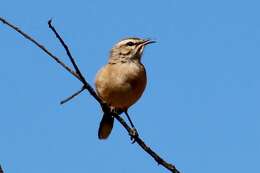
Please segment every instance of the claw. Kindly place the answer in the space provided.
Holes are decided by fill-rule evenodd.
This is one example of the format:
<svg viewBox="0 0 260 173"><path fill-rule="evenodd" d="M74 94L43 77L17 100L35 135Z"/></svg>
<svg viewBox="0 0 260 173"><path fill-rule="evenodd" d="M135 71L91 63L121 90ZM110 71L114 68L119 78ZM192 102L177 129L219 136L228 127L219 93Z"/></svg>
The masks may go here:
<svg viewBox="0 0 260 173"><path fill-rule="evenodd" d="M136 142L136 138L138 137L138 133L136 129L135 128L131 128L130 133L129 133L131 137L130 138L132 142L132 144Z"/></svg>

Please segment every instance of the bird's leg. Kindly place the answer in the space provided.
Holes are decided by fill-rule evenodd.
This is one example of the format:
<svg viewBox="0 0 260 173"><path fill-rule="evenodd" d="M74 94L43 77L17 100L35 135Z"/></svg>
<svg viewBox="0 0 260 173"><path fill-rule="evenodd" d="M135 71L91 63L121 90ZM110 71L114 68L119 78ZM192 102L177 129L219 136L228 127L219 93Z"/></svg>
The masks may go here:
<svg viewBox="0 0 260 173"><path fill-rule="evenodd" d="M124 111L130 123L132 128L135 129L133 122L132 122L127 110Z"/></svg>
<svg viewBox="0 0 260 173"><path fill-rule="evenodd" d="M110 109L111 113L118 114L118 115L122 113L123 112L126 114L127 118L130 123L131 127L129 134L131 137L132 144L133 143L134 143L137 136L138 138L138 133L128 113L127 108L126 110L117 108L110 106Z"/></svg>
<svg viewBox="0 0 260 173"><path fill-rule="evenodd" d="M131 129L130 135L131 137L132 143L136 142L135 141L135 137L139 136L138 135L138 133L129 115L127 110L124 111L124 112L126 115L130 123L132 128Z"/></svg>

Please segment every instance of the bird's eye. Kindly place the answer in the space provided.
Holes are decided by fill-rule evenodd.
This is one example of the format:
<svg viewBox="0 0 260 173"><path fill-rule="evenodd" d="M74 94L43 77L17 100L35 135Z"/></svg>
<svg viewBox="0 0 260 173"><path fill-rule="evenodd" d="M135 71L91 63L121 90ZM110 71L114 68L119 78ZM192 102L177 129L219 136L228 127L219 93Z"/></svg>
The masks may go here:
<svg viewBox="0 0 260 173"><path fill-rule="evenodd" d="M135 44L131 41L127 43L127 46L133 46Z"/></svg>

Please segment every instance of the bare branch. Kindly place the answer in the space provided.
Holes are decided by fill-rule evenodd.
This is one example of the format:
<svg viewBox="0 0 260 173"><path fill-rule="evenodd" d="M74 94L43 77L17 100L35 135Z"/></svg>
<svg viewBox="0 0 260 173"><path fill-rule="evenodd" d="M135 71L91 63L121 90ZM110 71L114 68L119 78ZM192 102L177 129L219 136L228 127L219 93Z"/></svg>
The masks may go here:
<svg viewBox="0 0 260 173"><path fill-rule="evenodd" d="M111 111L107 105L98 97L95 91L84 78L75 62L75 61L71 55L71 54L68 47L56 31L54 27L51 24L51 20L48 22L49 26L59 40L62 45L65 49L74 67L76 72L75 72L68 67L61 61L56 57L50 53L47 49L37 42L27 34L22 31L17 27L11 24L2 18L0 16L0 19L3 23L7 25L22 35L27 39L31 41L50 56L58 63L61 65L83 83L83 85L82 89L72 96L68 98L69 100L77 95L84 90L84 88L88 90L91 95L96 99L101 106L104 112L113 115L127 131L128 133L141 148L146 152L159 164L163 166L170 171L174 173L180 173L176 168L175 166L167 162L163 159L149 147L147 146L143 140L139 137L138 133L133 133L133 128L132 130L120 115L122 111L116 113L112 112Z"/></svg>

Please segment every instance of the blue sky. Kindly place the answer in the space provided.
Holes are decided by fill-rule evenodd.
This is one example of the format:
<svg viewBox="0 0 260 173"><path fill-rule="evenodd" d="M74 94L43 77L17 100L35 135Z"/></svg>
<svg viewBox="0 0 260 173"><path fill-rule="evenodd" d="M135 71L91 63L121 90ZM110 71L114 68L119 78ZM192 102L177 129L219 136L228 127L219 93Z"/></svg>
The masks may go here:
<svg viewBox="0 0 260 173"><path fill-rule="evenodd" d="M94 0L80 1L34 1L30 0L18 1L9 0L1 2L0 15L17 25L38 40L56 55L68 63L66 54L47 26L47 21L53 17L53 23L68 44L82 71L92 85L97 70L107 62L108 53L113 44L124 37L133 36L155 39L158 43L146 48L143 59L148 75L148 85L142 98L129 111L142 138L165 159L175 164L180 171L185 173L250 172L260 172L259 164L260 156L260 67L260 42L259 1L224 0L214 1L199 0L195 1L190 0L182 1L171 0L159 1L138 0L126 1L113 0L107 1ZM1 102L0 117L0 162L7 173L108 172L123 173L138 172L169 172L156 163L136 145L132 145L125 130L117 122L109 139L103 142L97 139L97 130L101 116L101 111L93 98L86 92L65 105L58 105L60 101L81 87L80 83L53 61L39 49L6 26L0 23L0 40L1 62L0 75L1 83L0 88Z"/></svg>

